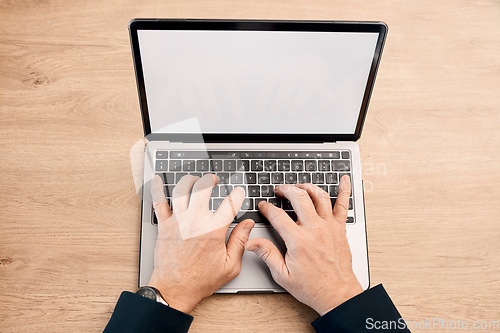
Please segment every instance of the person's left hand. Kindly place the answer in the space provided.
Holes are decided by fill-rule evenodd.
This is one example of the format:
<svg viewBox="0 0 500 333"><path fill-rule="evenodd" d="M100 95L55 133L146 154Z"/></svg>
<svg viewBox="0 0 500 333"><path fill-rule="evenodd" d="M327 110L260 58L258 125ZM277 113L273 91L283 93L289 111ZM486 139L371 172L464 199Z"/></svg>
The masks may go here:
<svg viewBox="0 0 500 333"><path fill-rule="evenodd" d="M225 239L230 224L241 208L245 196L243 188L236 187L224 200L216 212L209 212L209 200L213 186L219 181L218 177L212 174L207 174L201 178L190 175L184 176L175 187L173 191L173 212L167 203L163 190L163 182L159 176L154 177L151 184L153 203L158 222L158 236L155 250L154 265L154 270L148 285L157 288L170 306L182 312L189 313L203 299L211 295L221 287L239 275L245 244L254 225L253 220L245 220L239 223L233 230L226 244Z"/></svg>

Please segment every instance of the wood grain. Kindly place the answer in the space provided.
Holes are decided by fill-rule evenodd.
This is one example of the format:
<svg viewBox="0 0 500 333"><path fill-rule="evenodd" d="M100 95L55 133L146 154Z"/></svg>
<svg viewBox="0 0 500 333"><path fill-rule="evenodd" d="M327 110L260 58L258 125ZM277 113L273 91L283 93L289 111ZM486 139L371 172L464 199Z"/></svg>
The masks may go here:
<svg viewBox="0 0 500 333"><path fill-rule="evenodd" d="M500 191L500 2L492 0L350 1L238 1L115 1L70 1L33 0L27 1L0 1L0 226L0 332L94 332L103 330L121 290L134 290L137 284L139 245L140 201L135 192L130 169L129 152L133 144L143 136L127 29L130 18L144 17L383 20L389 25L389 36L360 143L366 189L366 207L372 286L383 282L404 317L413 320L438 317L448 320L500 320L500 219L499 197ZM310 324L317 314L288 295L217 295L202 302L196 309L192 332L312 332Z"/></svg>

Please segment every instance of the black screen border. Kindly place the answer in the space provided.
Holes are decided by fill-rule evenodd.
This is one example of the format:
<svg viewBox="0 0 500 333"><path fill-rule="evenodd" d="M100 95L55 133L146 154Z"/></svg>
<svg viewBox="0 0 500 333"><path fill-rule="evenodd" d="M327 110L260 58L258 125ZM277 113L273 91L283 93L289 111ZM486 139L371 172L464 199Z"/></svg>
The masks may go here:
<svg viewBox="0 0 500 333"><path fill-rule="evenodd" d="M384 22L352 21L305 21L265 20L232 20L198 19L133 19L129 24L129 30L138 91L142 115L144 133L146 138L151 141L198 142L202 140L206 142L318 142L356 141L360 138L366 115L388 28ZM379 34L371 66L355 131L353 134L311 134L231 133L204 133L200 134L188 133L151 133L151 127L147 102L143 71L137 30L245 30L268 31L312 31L335 32L375 32Z"/></svg>

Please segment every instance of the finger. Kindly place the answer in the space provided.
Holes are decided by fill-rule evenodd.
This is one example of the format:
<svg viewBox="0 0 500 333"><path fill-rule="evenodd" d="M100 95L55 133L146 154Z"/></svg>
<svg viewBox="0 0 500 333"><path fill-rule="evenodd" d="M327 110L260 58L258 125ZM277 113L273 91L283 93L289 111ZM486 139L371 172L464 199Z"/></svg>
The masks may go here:
<svg viewBox="0 0 500 333"><path fill-rule="evenodd" d="M348 175L344 175L340 180L339 191L333 210L334 218L338 221L342 223L346 223L347 216L349 207L349 200L351 189L350 178Z"/></svg>
<svg viewBox="0 0 500 333"><path fill-rule="evenodd" d="M210 198L213 187L220 181L219 177L213 174L206 174L201 178L194 184L191 196L189 203L189 207L193 209L198 210L208 211Z"/></svg>
<svg viewBox="0 0 500 333"><path fill-rule="evenodd" d="M262 201L258 205L259 211L269 220L272 225L280 235L286 244L299 230L296 224L283 209L279 208L268 202Z"/></svg>
<svg viewBox="0 0 500 333"><path fill-rule="evenodd" d="M194 184L200 177L189 175L184 175L180 180L174 188L172 193L173 209L176 215L184 212L188 208L191 189Z"/></svg>
<svg viewBox="0 0 500 333"><path fill-rule="evenodd" d="M164 221L169 218L173 214L167 202L164 191L164 187L163 182L160 176L155 175L151 182L151 191L153 206L158 222Z"/></svg>
<svg viewBox="0 0 500 333"><path fill-rule="evenodd" d="M222 202L217 210L214 214L216 218L222 221L229 223L234 220L235 217L240 210L245 197L245 190L240 187L235 187L227 197Z"/></svg>
<svg viewBox="0 0 500 333"><path fill-rule="evenodd" d="M256 253L266 264L269 268L273 278L278 284L280 284L287 280L289 272L287 267L283 256L276 246L269 240L262 238L255 238L248 241L245 246L246 250Z"/></svg>
<svg viewBox="0 0 500 333"><path fill-rule="evenodd" d="M315 208L308 193L304 190L293 185L288 184L284 185L276 186L275 191L277 195L287 198L291 203L294 210L297 216L301 223L306 224L313 219L319 215L316 212Z"/></svg>
<svg viewBox="0 0 500 333"><path fill-rule="evenodd" d="M317 186L313 184L308 183L306 184L296 184L295 186L300 188L306 190L312 200L318 215L324 219L331 218L332 212L332 207L329 194Z"/></svg>
<svg viewBox="0 0 500 333"><path fill-rule="evenodd" d="M246 242L248 241L249 235L255 224L253 220L249 219L240 222L232 231L230 235L226 245L228 258L233 268L239 272L241 268L241 262L245 247Z"/></svg>

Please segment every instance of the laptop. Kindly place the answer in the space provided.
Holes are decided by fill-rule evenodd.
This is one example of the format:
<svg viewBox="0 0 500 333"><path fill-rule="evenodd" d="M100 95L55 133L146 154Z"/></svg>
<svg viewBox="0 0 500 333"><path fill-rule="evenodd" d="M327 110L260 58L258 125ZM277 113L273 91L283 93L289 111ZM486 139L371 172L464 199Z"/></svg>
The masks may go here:
<svg viewBox="0 0 500 333"><path fill-rule="evenodd" d="M245 189L246 197L242 208L229 228L229 233L239 221L250 217L257 223L249 236L269 238L284 253L286 249L279 235L257 209L258 201L266 200L283 209L296 221L296 216L288 200L274 196L274 186L281 184L313 183L329 193L333 205L336 200L340 178L345 174L351 177L352 188L347 221L347 235L352 255L353 270L363 289L369 288L369 273L363 187L359 146L356 142L360 137L388 27L381 22L237 20L164 19L133 19L129 27L146 144L144 162L139 285L146 285L152 272L157 226L150 195L150 181L157 173L164 181L166 198L170 200L172 189L183 175L214 173L222 180L212 191L209 207L213 212L229 192L237 185ZM253 253L247 251L244 255L240 275L220 289L217 293L274 293L285 292L272 278L264 262Z"/></svg>

